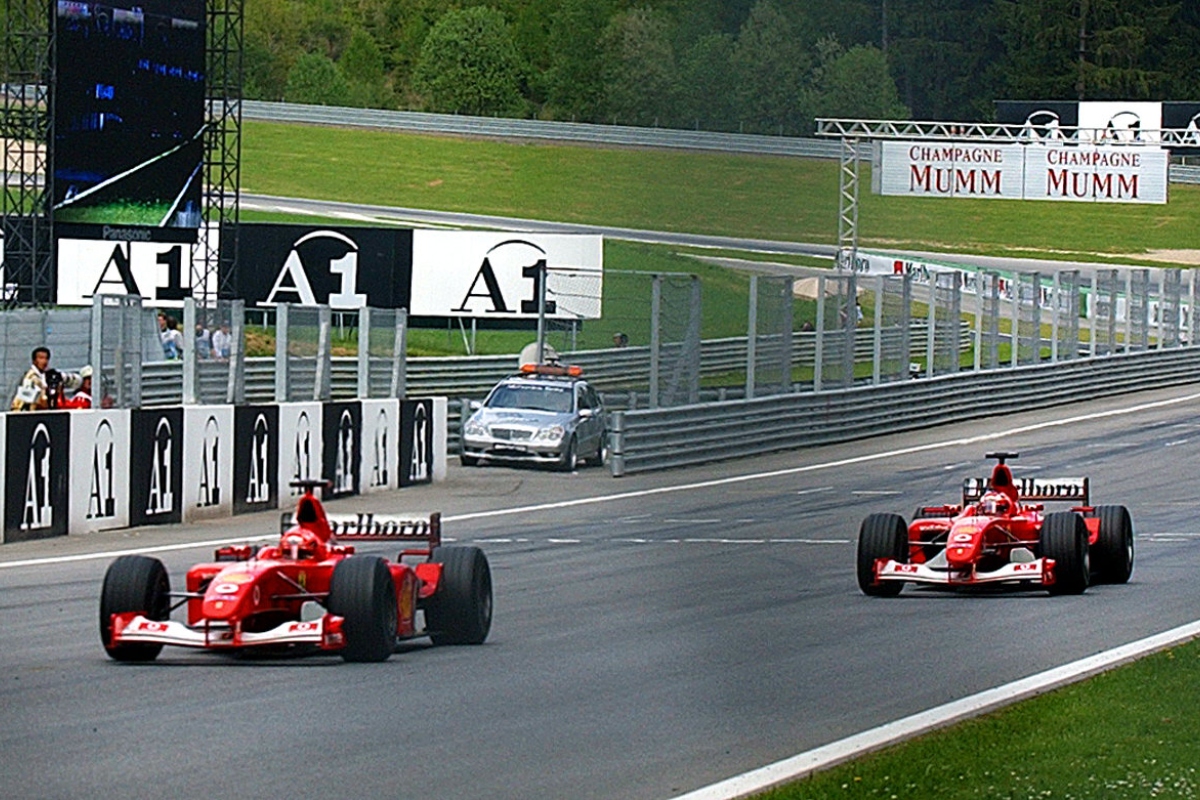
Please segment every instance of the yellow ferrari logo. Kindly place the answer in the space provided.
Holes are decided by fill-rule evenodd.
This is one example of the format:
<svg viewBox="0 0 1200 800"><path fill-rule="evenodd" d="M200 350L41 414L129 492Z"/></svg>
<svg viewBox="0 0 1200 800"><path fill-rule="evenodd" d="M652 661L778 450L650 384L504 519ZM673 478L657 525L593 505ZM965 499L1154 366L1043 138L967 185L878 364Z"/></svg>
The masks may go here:
<svg viewBox="0 0 1200 800"><path fill-rule="evenodd" d="M307 576L306 572L302 571L298 573L297 581L300 587L305 590L307 589Z"/></svg>

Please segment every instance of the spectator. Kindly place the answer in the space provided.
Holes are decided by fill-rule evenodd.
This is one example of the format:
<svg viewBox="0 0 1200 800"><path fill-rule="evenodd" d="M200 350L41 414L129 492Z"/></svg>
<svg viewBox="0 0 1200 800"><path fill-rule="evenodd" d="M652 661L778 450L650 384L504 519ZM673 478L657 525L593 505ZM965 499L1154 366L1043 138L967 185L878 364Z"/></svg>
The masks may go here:
<svg viewBox="0 0 1200 800"><path fill-rule="evenodd" d="M51 353L48 348L41 346L34 349L31 353L31 366L22 379L11 404L11 411L23 411L45 409L49 407L47 391L47 374Z"/></svg>
<svg viewBox="0 0 1200 800"><path fill-rule="evenodd" d="M93 368L88 365L82 368L79 373L80 381L80 388L69 398L59 399L58 408L79 409L90 409L92 405L92 382Z"/></svg>
<svg viewBox="0 0 1200 800"><path fill-rule="evenodd" d="M629 342L628 336L622 332L617 332L613 334L613 342L615 347L620 348L627 347Z"/></svg>
<svg viewBox="0 0 1200 800"><path fill-rule="evenodd" d="M182 356L183 340L182 334L178 329L178 321L173 317L159 313L160 334L165 359L177 359Z"/></svg>
<svg viewBox="0 0 1200 800"><path fill-rule="evenodd" d="M195 345L197 358L206 359L210 358L212 353L212 345L210 332L206 329L202 323L197 323L195 330Z"/></svg>
<svg viewBox="0 0 1200 800"><path fill-rule="evenodd" d="M226 359L230 358L232 336L231 338L230 327L229 322L222 322L219 329L212 333L211 340L212 353L214 358Z"/></svg>

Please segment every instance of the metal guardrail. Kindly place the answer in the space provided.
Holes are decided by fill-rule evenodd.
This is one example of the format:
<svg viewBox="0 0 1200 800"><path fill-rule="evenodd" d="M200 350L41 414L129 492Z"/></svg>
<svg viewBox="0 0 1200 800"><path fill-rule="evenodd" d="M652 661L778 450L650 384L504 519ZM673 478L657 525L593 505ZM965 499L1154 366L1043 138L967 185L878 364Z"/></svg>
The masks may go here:
<svg viewBox="0 0 1200 800"><path fill-rule="evenodd" d="M1068 362L945 376L938 378L812 394L782 395L769 398L641 411L616 412L612 415L611 470L614 476L756 455L787 449L815 446L936 425L949 420L959 421L1172 385L1200 382L1200 349L1186 348L1107 356Z"/></svg>
<svg viewBox="0 0 1200 800"><path fill-rule="evenodd" d="M829 159L840 159L840 141L828 139L715 132L708 131L469 116L297 104L246 100L242 104L242 118L274 122L292 122L350 127L366 127L422 133L449 134L518 139L536 139L597 144ZM1170 167L1170 182L1200 184L1200 167L1176 165ZM870 159L871 144L861 145L860 157Z"/></svg>

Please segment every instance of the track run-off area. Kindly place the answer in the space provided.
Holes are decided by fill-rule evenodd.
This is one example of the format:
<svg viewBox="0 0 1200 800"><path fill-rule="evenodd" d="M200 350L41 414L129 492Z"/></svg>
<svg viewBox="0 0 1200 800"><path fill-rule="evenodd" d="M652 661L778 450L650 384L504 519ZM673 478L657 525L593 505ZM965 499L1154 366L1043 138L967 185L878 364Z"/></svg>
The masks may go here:
<svg viewBox="0 0 1200 800"><path fill-rule="evenodd" d="M109 662L99 643L97 605L104 569L117 552L152 552L165 562L177 587L189 565L210 558L215 543L269 537L278 532L278 515L264 514L200 524L90 534L0 546L0 794L7 798L210 796L309 797L670 798L1194 622L1200 617L1200 533L1193 476L1200 471L1200 388L1192 385L753 459L614 479L595 467L568 474L499 467L451 470L446 483L331 503L331 511L443 512L446 537L483 546L492 564L497 603L491 637L480 647L438 648L413 642L381 664L345 664L338 658L240 659L170 649L148 666ZM1129 585L1094 587L1080 597L1050 597L1043 592L951 593L907 588L898 599L864 598L854 582L854 549L860 519L877 510L910 515L918 505L956 500L964 477L987 474L986 450L1018 450L1017 475L1091 477L1093 502L1126 504L1135 518L1137 557ZM395 553L373 544L359 552Z"/></svg>

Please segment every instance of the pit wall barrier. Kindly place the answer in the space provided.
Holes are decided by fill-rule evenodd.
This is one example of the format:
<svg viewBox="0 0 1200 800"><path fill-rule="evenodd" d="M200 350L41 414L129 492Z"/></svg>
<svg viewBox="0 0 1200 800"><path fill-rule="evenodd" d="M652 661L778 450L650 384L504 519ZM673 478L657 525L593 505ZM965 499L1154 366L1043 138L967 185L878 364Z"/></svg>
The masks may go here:
<svg viewBox="0 0 1200 800"><path fill-rule="evenodd" d="M119 528L217 518L289 506L299 491L288 486L293 480L325 478L333 483L324 496L341 498L446 479L448 400L439 397L407 400L389 399L226 406L197 406L126 410L52 411L0 414L0 448L7 464L0 474L0 543Z"/></svg>

